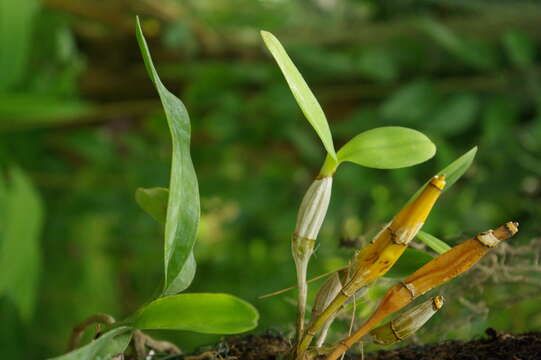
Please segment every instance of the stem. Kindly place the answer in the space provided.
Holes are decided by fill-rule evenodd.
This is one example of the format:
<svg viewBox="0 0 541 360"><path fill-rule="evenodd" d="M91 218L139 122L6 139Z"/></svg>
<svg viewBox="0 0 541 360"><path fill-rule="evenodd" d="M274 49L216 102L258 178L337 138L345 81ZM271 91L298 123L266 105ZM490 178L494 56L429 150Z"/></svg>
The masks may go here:
<svg viewBox="0 0 541 360"><path fill-rule="evenodd" d="M319 330L324 326L328 319L338 311L339 311L343 304L347 301L348 297L342 293L339 293L331 303L312 323L306 331L300 342L298 342L297 351L297 358L300 359L302 355L306 350L311 343L314 337Z"/></svg>
<svg viewBox="0 0 541 360"><path fill-rule="evenodd" d="M304 261L301 263L296 263L297 278L298 284L298 301L297 330L297 340L301 339L304 329L304 321L306 308L307 296L307 284L306 280L308 261Z"/></svg>
<svg viewBox="0 0 541 360"><path fill-rule="evenodd" d="M335 360L337 359L348 350L365 335L380 321L388 314L380 313L376 312L364 323L362 327L358 329L355 333L339 343L333 350L324 360Z"/></svg>
<svg viewBox="0 0 541 360"><path fill-rule="evenodd" d="M332 177L335 173L339 163L328 154L327 154L319 174L318 178L328 177Z"/></svg>
<svg viewBox="0 0 541 360"><path fill-rule="evenodd" d="M298 294L298 307L297 328L297 332L296 336L297 340L300 340L303 334L304 328L304 321L306 309L307 295L307 290L308 288L306 279L307 277L307 269L310 258L313 252L315 240L310 239L293 235L292 248L292 252L295 263L297 275L297 285L299 289Z"/></svg>

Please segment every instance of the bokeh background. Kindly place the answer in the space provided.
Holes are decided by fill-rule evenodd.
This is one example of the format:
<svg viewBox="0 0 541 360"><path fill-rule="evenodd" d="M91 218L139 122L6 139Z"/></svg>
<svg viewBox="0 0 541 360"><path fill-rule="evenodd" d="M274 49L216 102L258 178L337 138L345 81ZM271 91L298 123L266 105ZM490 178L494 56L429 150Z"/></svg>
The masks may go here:
<svg viewBox="0 0 541 360"><path fill-rule="evenodd" d="M3 270L23 263L36 292L24 295L24 305L0 292L0 347L5 358L43 358L64 352L72 326L91 314L102 311L121 319L153 296L160 285L163 268L163 235L160 226L135 205L134 192L138 187L167 186L170 157L170 139L157 94L146 75L134 34L134 15L139 14L159 72L166 86L184 100L192 118L192 154L199 180L203 213L196 250L198 271L190 292L228 292L246 299L257 307L262 315L257 332L278 331L289 335L293 329L295 291L260 301L258 296L296 283L290 252L290 238L300 200L324 159L323 148L299 110L285 82L259 37L259 29L271 30L281 39L326 111L337 147L363 130L386 125L408 126L424 132L438 145L434 159L412 168L388 171L368 169L348 164L340 168L335 178L332 201L309 272L311 277L344 265L355 250L345 245L367 241L430 176L476 144L480 148L473 167L439 202L424 229L452 244L509 220L520 220L521 233L467 275L442 289L448 304L412 341L431 342L449 338L465 339L480 336L486 327L517 332L541 328L541 278L538 271L541 204L541 6L535 1L325 0L104 0L1 0L0 5L0 160L3 182L9 184L14 172L24 174L40 200L29 205L27 193L12 201L19 215L10 217L4 201L0 206L0 234L7 235L10 221L38 228L34 247L22 246L18 258L1 258ZM185 333L156 335L175 340L185 351L216 341L218 337ZM374 300L392 283L384 280L372 288L365 302L359 303L357 319L367 314ZM350 313L336 325L336 334L347 329Z"/></svg>

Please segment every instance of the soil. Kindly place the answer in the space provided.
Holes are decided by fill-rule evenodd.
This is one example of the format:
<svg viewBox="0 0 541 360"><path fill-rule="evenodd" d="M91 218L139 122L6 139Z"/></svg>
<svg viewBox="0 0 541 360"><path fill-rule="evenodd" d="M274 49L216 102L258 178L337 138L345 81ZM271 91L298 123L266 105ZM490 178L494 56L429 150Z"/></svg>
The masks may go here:
<svg viewBox="0 0 541 360"><path fill-rule="evenodd" d="M448 360L541 360L541 332L532 332L519 334L502 333L490 328L486 330L486 335L483 339L466 342L453 341L421 346L408 346L392 350L385 350L364 354L363 360L427 360L431 359ZM289 341L278 334L266 334L262 335L251 335L229 338L225 340L212 350L203 351L196 355L180 356L173 357L177 360L269 360L284 358L288 353L290 346ZM361 360L361 355L348 355L345 360Z"/></svg>

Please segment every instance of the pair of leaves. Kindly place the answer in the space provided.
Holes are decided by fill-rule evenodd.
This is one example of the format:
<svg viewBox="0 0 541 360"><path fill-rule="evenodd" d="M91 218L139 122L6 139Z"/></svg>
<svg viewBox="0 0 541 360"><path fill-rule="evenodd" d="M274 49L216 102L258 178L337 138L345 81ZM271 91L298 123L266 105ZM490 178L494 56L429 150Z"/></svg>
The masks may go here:
<svg viewBox="0 0 541 360"><path fill-rule="evenodd" d="M147 330L187 330L201 333L222 334L234 334L244 332L253 329L257 325L258 317L257 310L250 304L232 295L216 293L193 293L164 297L156 300L144 306L126 320L120 323L119 327L114 328L95 340L69 353L50 360L79 360L110 359L115 355L123 353L130 341L134 329Z"/></svg>
<svg viewBox="0 0 541 360"><path fill-rule="evenodd" d="M9 170L9 181L5 183L0 176L0 296L8 296L18 308L21 318L26 321L30 320L34 310L41 263L39 239L43 223L43 210L41 200L30 180L19 168L14 167Z"/></svg>
<svg viewBox="0 0 541 360"><path fill-rule="evenodd" d="M328 154L328 158L322 172L323 175L332 175L339 164L348 161L367 167L387 169L411 166L427 160L434 156L436 149L434 144L423 134L415 130L401 127L383 127L370 130L359 134L347 143L336 153L334 147L331 132L325 115L319 103L300 73L277 38L268 32L262 30L261 34L264 41L280 68L296 100L305 116L320 138Z"/></svg>
<svg viewBox="0 0 541 360"><path fill-rule="evenodd" d="M172 160L167 209L165 221L165 237L164 256L165 278L163 295L170 295L178 293L188 287L192 280L195 272L195 261L193 257L193 248L196 238L200 215L200 205L198 185L197 179L190 154L190 139L191 129L189 117L184 104L163 85L156 71L138 19L137 20L136 35L147 71L157 90L165 112L172 139Z"/></svg>
<svg viewBox="0 0 541 360"><path fill-rule="evenodd" d="M385 277L394 278L403 278L409 275L431 260L433 256L424 251L408 248L405 252L390 270L386 273ZM443 191L448 190L467 170L471 165L475 157L478 147L474 147L437 173L445 176L447 184ZM420 230L416 237L419 239L438 254L443 254L452 248L443 241L432 235ZM408 204L416 198L423 190L427 183L420 188L408 202Z"/></svg>

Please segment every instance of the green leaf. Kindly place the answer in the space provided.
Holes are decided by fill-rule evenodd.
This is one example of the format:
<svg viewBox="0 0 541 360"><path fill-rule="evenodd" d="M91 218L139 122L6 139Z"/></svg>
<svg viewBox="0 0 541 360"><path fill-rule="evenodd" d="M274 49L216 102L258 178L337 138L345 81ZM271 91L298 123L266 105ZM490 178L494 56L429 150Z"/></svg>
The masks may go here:
<svg viewBox="0 0 541 360"><path fill-rule="evenodd" d="M128 324L139 329L187 330L201 333L218 334L233 334L247 331L256 328L259 316L256 309L250 304L232 295L215 293L190 293L160 298L143 307L127 320Z"/></svg>
<svg viewBox="0 0 541 360"><path fill-rule="evenodd" d="M169 191L167 188L159 187L155 187L153 188L138 188L135 193L135 197L136 201L141 208L152 217L157 221L164 224L166 220L168 199L169 195Z"/></svg>
<svg viewBox="0 0 541 360"><path fill-rule="evenodd" d="M119 327L109 331L90 343L61 356L49 359L50 360L108 360L116 355L124 352L130 341L132 336L132 328L124 326L125 327Z"/></svg>
<svg viewBox="0 0 541 360"><path fill-rule="evenodd" d="M403 278L408 276L433 259L433 256L426 252L417 249L407 248L400 258L388 272L383 276L389 278Z"/></svg>
<svg viewBox="0 0 541 360"><path fill-rule="evenodd" d="M465 63L477 69L488 69L495 66L495 54L483 43L477 43L469 42L459 37L446 26L429 18L424 18L419 20L418 23L419 27L431 37L437 43L451 54Z"/></svg>
<svg viewBox="0 0 541 360"><path fill-rule="evenodd" d="M44 128L84 121L84 116L88 116L94 111L91 104L77 100L63 98L56 96L31 94L25 93L0 93L0 131L5 131L20 130L38 128Z"/></svg>
<svg viewBox="0 0 541 360"><path fill-rule="evenodd" d="M350 161L366 167L385 169L401 168L411 166L425 161L433 157L436 151L436 147L427 136L415 130L402 127L380 127L363 132L359 134L343 146L337 154L339 162Z"/></svg>
<svg viewBox="0 0 541 360"><path fill-rule="evenodd" d="M402 124L425 124L428 117L438 105L440 95L434 85L430 82L426 80L416 80L401 87L392 93L392 94L382 105L379 110L381 117L396 124L398 121Z"/></svg>
<svg viewBox="0 0 541 360"><path fill-rule="evenodd" d="M0 213L0 238L0 295L6 295L12 300L18 309L23 320L29 321L34 311L41 264L40 247L39 240L43 223L43 209L40 197L30 180L19 168L14 167L9 170L10 180L8 184L0 184Z"/></svg>
<svg viewBox="0 0 541 360"><path fill-rule="evenodd" d="M0 1L0 48L4 52L0 59L0 91L16 85L20 83L27 69L29 57L34 18L37 14L39 10L40 2L36 0L26 0L21 2L13 1Z"/></svg>
<svg viewBox="0 0 541 360"><path fill-rule="evenodd" d="M166 219L169 191L167 188L159 187L154 188L141 188L137 189L135 195L136 201L142 209L157 221L164 225ZM192 250L180 272L172 282L169 289L174 289L172 293L166 292L165 295L171 295L185 290L193 280L196 270L196 261Z"/></svg>
<svg viewBox="0 0 541 360"><path fill-rule="evenodd" d="M476 154L477 150L477 145L458 158L441 171L436 174L439 175L444 175L446 179L446 185L443 191L447 191L467 170L471 165ZM410 203L422 192L425 187L429 183L430 179L409 199L406 205Z"/></svg>
<svg viewBox="0 0 541 360"><path fill-rule="evenodd" d="M535 62L536 44L529 34L521 31L513 30L505 33L503 40L504 46L511 61L516 65L520 67L526 67L531 65Z"/></svg>
<svg viewBox="0 0 541 360"><path fill-rule="evenodd" d="M426 131L434 134L436 133L447 136L451 136L459 134L467 130L473 123L479 107L479 101L475 95L471 93L463 93L461 94L453 95L444 103L440 107L431 122L427 123Z"/></svg>
<svg viewBox="0 0 541 360"><path fill-rule="evenodd" d="M448 245L448 244L434 236L430 234L423 231L419 231L417 234L417 238L418 238L429 247L433 250L439 254L442 254L446 252L452 248Z"/></svg>
<svg viewBox="0 0 541 360"><path fill-rule="evenodd" d="M191 253L195 242L200 216L200 205L198 184L190 153L190 137L191 129L189 117L184 105L178 98L168 91L162 83L154 67L149 50L143 35L139 19L137 18L136 30L137 38L147 71L156 88L165 111L172 139L172 160L166 221L165 226L165 278L163 296L177 293L190 284L181 280L190 278L182 275L185 271L190 273L185 266Z"/></svg>
<svg viewBox="0 0 541 360"><path fill-rule="evenodd" d="M319 103L298 70L277 38L269 32L261 31L261 35L267 47L273 56L281 70L297 102L301 108L305 116L312 126L320 138L325 148L332 158L336 159L336 155L333 143L331 132L325 115Z"/></svg>
<svg viewBox="0 0 541 360"><path fill-rule="evenodd" d="M478 148L475 146L467 152L458 158L445 168L438 173L446 177L446 185L444 191L448 190L459 178L463 176L465 172L469 169L475 157Z"/></svg>
<svg viewBox="0 0 541 360"><path fill-rule="evenodd" d="M396 57L394 57L392 53L383 48L365 49L358 59L357 65L360 72L371 79L382 82L389 82L395 80L398 75L398 71Z"/></svg>

